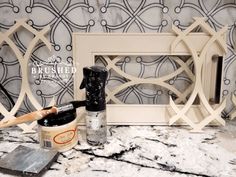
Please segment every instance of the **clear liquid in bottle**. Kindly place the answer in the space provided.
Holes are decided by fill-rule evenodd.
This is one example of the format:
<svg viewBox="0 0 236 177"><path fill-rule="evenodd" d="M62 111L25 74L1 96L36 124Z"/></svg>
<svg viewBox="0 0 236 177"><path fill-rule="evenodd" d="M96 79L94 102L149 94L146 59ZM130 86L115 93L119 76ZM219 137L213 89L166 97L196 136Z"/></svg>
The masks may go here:
<svg viewBox="0 0 236 177"><path fill-rule="evenodd" d="M101 145L105 143L107 139L107 130L106 115L106 111L104 110L102 111L95 112L89 111L87 111L86 122L86 129L87 142L91 145L95 145L93 146L100 145Z"/></svg>

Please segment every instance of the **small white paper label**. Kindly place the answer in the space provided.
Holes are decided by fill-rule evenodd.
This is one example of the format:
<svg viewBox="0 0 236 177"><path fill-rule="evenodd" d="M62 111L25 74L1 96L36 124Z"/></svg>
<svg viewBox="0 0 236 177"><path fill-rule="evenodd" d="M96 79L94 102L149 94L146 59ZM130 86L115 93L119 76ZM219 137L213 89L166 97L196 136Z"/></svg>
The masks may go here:
<svg viewBox="0 0 236 177"><path fill-rule="evenodd" d="M98 130L101 125L101 120L100 120L97 118L92 118L91 124L91 128L94 130Z"/></svg>
<svg viewBox="0 0 236 177"><path fill-rule="evenodd" d="M99 128L100 128L102 124L102 120L105 115L103 114L105 113L101 113L95 112L97 113L93 113L91 116L91 114L86 116L87 126L88 127L94 130L99 130Z"/></svg>

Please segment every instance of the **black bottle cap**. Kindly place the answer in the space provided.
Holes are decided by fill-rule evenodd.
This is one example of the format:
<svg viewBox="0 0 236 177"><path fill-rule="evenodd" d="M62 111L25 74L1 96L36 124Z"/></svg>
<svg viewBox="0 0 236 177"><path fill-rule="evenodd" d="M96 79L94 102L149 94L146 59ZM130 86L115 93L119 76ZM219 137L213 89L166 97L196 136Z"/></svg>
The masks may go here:
<svg viewBox="0 0 236 177"><path fill-rule="evenodd" d="M101 111L106 109L105 89L105 86L108 75L108 73L105 67L97 66L93 66L91 67L87 67L83 68L83 72L84 78L82 83L81 84L80 89L86 88L86 110L89 111Z"/></svg>

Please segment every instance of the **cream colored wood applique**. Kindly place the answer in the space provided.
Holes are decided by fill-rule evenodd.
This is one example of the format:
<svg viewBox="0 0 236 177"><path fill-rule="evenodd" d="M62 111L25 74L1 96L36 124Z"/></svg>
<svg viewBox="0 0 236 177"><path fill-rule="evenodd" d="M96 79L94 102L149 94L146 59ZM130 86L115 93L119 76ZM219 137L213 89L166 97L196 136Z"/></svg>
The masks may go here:
<svg viewBox="0 0 236 177"><path fill-rule="evenodd" d="M95 56L102 55L106 62L107 69L112 69L121 76L126 78L127 82L122 84L111 91L106 87L107 101L112 100L115 104L107 104L107 118L109 124L138 125L167 125L176 123L182 125L189 125L195 131L200 131L206 125L213 120L217 120L223 125L225 121L218 116L225 105L225 101L219 105L211 105L214 107L220 106L215 111L208 102L209 99L214 98L216 81L216 65L212 59L214 55L224 56L226 50L225 33L227 29L226 27L218 32L216 32L208 26L202 18L197 18L191 26L182 32L173 27L174 33L140 33L136 34L132 33L112 33L107 34L101 33L97 34L93 33L73 33L73 56L75 65L77 69L74 82L74 91L75 99L84 99L84 90L80 90L79 87L83 77L82 68L86 66L90 66L95 64ZM122 55L149 55L168 55L178 63L179 67L176 71L164 76L156 78L138 78L124 72L115 65L120 60ZM121 90L135 84L151 84L161 86L173 92L179 98L174 102L171 98L170 105L138 104L123 104L115 95ZM193 83L182 93L174 87L165 83L170 79L180 74L181 72L185 72ZM187 60L185 63L176 56L192 56L192 60ZM202 103L198 105L192 105L198 94ZM195 76L189 68L189 66L193 61L195 65ZM193 28L201 26L204 32L192 32ZM80 118L84 118L84 110L80 109ZM182 101L187 103L180 105ZM186 97L190 94L190 98Z"/></svg>
<svg viewBox="0 0 236 177"><path fill-rule="evenodd" d="M230 115L230 119L233 120L236 116L236 111L235 111ZM236 99L235 95L232 95L232 101L234 105L235 107L236 105Z"/></svg>
<svg viewBox="0 0 236 177"><path fill-rule="evenodd" d="M8 30L4 33L0 32L0 45L2 45L4 41L5 42L6 42L15 54L19 62L21 68L22 80L21 88L18 99L17 100L14 106L10 112L0 103L0 111L3 116L4 116L3 120L13 119L17 117L14 116L20 107L23 101L25 96L28 96L28 98L32 104L37 110L42 109L42 107L32 94L28 80L28 61L29 61L34 48L36 45L40 40L46 45L49 50L51 50L51 44L45 36L45 34L49 31L50 27L48 26L47 26L40 31L36 30L26 23L27 19L19 19L21 20L17 20L15 24ZM12 35L17 31L21 29L19 28L23 28L30 32L34 35L34 37L28 46L28 47L24 55L21 53L19 49L11 39ZM36 122L34 122L30 124L23 124L17 125L23 130L23 134L24 133L34 132L33 128L36 126Z"/></svg>
<svg viewBox="0 0 236 177"><path fill-rule="evenodd" d="M205 58L213 43L217 43L224 52L226 52L227 48L224 36L227 30L227 27L222 28L221 30L217 32L212 29L206 22L205 24L205 19L201 18L195 18L195 22L191 25L184 31L179 30L177 27L173 26L173 31L177 34L177 38L173 42L171 45L171 50L173 53L180 42L183 41L190 52L193 58L194 63L195 75L195 83L194 88L189 99L185 104L183 108L179 109L170 97L170 105L176 114L170 119L169 124L171 125L175 123L178 119L182 119L191 127L193 132L199 132L207 125L214 120L217 120L221 125L225 125L225 121L221 117L221 113L227 104L225 99L216 109L212 108L207 99L204 93L202 79L202 74L204 62L207 59ZM201 102L201 106L208 112L208 115L203 117L203 120L198 123L193 123L187 114L187 112L193 103L197 96L198 96ZM198 52L194 45L194 41L190 39L189 35L196 27L200 27L205 33L210 35L210 39L205 42L205 44L200 52Z"/></svg>

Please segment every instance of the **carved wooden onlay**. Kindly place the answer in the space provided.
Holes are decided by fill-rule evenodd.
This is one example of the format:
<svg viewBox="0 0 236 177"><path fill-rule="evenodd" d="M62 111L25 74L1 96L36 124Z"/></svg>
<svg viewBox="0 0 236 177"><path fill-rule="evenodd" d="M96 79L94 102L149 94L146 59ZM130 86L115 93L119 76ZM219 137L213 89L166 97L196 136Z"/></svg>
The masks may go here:
<svg viewBox="0 0 236 177"><path fill-rule="evenodd" d="M107 109L108 124L150 125L172 125L181 121L182 124L189 125L193 132L200 132L207 125L212 122L223 125L225 125L225 121L221 117L221 111L226 107L226 99L219 104L210 105L209 101L212 97L216 78L212 77L210 73L215 72L211 59L215 55L223 56L227 50L225 34L227 30L226 26L217 32L206 23L204 18L194 18L195 22L186 29L182 31L173 25L173 32L169 33L129 34L125 33L117 34L104 34L102 33L96 34L73 33L74 58L77 69L75 84L75 99L84 99L84 91L78 88L82 78L82 68L86 66L90 66L95 64L95 56L102 55L105 61L107 70L112 69L122 77L126 78L127 82L124 83L111 90L106 89L107 101L111 101L116 104L108 104ZM115 64L120 60L122 55L170 55L180 67L174 72L164 76L156 78L139 78L124 72L119 68ZM136 84L152 84L161 86L171 91L177 95L177 99L174 101L170 97L170 105L124 104L114 96L121 90ZM182 93L174 87L167 84L167 81L181 73L185 72L193 83ZM184 62L177 57L179 55L190 55L191 59ZM191 71L188 66L193 62L194 64L194 72ZM195 28L200 28L202 32L193 32ZM199 105L193 105L197 97L199 101ZM109 56L113 56L111 59Z"/></svg>
<svg viewBox="0 0 236 177"><path fill-rule="evenodd" d="M75 82L74 87L75 99L81 100L84 99L84 91L79 89L80 84L83 76L82 71L83 67L95 64L94 57L97 55L103 55L107 63L107 70L112 69L128 80L128 82L122 84L113 90L106 89L107 101L112 100L115 104L108 104L107 109L108 124L151 125L172 125L176 123L181 119L183 123L189 125L193 132L199 132L212 121L217 121L220 125L225 125L225 121L220 117L221 111L226 107L226 99L219 104L211 105L208 100L212 95L211 83L212 77L207 73L212 70L212 64L210 58L215 54L224 55L227 49L225 35L227 26L216 32L206 23L204 18L195 18L195 22L183 31L173 26L173 33L137 34L130 34L126 33L116 34L108 34L102 33L98 34L88 33L73 33L73 53L77 70L75 74ZM42 107L33 95L28 80L28 63L35 45L41 40L51 51L51 45L45 36L49 29L49 25L40 31L34 29L26 23L26 19L20 19L11 28L4 33L0 33L0 45L6 42L15 54L20 64L22 75L22 83L19 97L11 111L8 111L0 102L0 111L4 118L3 120L11 119L15 119L15 115L22 103L26 95L32 104L37 109L42 109ZM130 55L171 55L180 67L174 72L159 78L137 78L118 69L115 63L120 60L119 55ZM170 105L151 105L123 104L114 96L121 90L135 84L151 84L162 86L175 93L178 97L175 101L170 97ZM11 39L13 33L23 27L35 36L30 43L24 56ZM182 93L175 88L166 84L166 81L174 77L184 71L193 83ZM17 125L25 132L32 132L36 122L29 124L23 124ZM183 55L191 55L191 59L185 62L174 56ZM193 62L194 64L194 73L187 67ZM203 32L199 33L192 31L199 26ZM199 105L193 105L197 97L199 98ZM110 55L116 56L111 60L108 56ZM79 116L83 115L82 111Z"/></svg>
<svg viewBox="0 0 236 177"><path fill-rule="evenodd" d="M170 119L169 124L171 125L175 123L178 119L182 119L191 127L193 132L199 132L207 125L213 120L217 120L221 125L225 125L225 121L221 117L221 113L226 105L226 99L220 103L220 104L216 109L212 108L205 96L203 88L202 77L203 64L208 51L212 45L215 41L225 53L227 48L224 36L227 30L227 27L222 28L221 30L217 32L212 29L206 22L205 24L205 19L201 18L195 18L195 22L191 25L184 31L180 31L177 27L173 26L173 30L177 35L177 37L171 46L171 51L174 52L176 47L180 41L183 41L186 46L189 50L193 58L195 70L195 81L194 88L189 99L185 104L183 108L179 109L174 102L170 96L170 105L176 114ZM198 123L193 123L187 115L187 112L197 96L200 98L201 104L207 111L209 115L204 117L204 119ZM197 27L201 27L205 33L210 35L210 37L200 52L197 51L193 44L195 41L189 40L189 35L192 30Z"/></svg>
<svg viewBox="0 0 236 177"><path fill-rule="evenodd" d="M34 107L38 110L42 109L42 107L38 101L36 99L32 93L28 80L28 72L29 66L28 64L32 53L34 48L40 40L46 45L49 50L51 50L51 44L47 38L46 39L45 34L49 31L50 27L48 26L39 31L36 30L29 25L27 23L27 19L19 19L21 20L17 20L15 24L9 29L4 33L0 32L0 44L1 46L4 42L7 43L14 53L18 60L21 68L22 78L22 82L20 92L17 100L13 108L9 112L0 102L0 111L3 116L4 116L3 120L13 119L17 118L14 116L20 107L25 97L26 95ZM20 52L19 48L16 45L11 39L13 34L17 31L21 29L22 27L34 35L34 37L30 42L24 55ZM33 128L36 126L36 122L33 122L29 124L23 123L25 124L19 124L18 126L22 129L24 134L25 133L34 132Z"/></svg>

